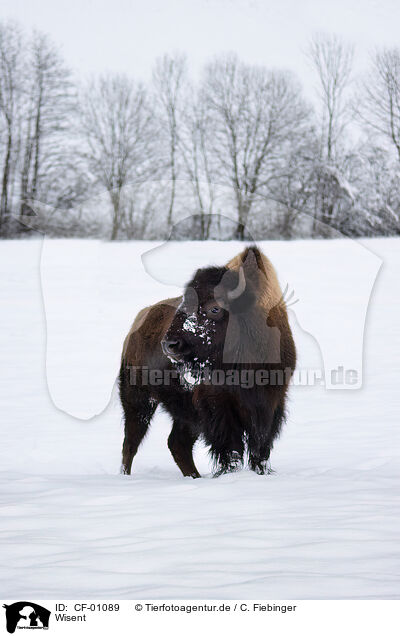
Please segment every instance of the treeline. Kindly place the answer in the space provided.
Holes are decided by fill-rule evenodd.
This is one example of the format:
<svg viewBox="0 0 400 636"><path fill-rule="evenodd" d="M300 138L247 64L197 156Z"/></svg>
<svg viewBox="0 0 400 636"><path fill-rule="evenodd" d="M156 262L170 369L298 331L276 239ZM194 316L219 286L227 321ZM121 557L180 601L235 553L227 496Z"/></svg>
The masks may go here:
<svg viewBox="0 0 400 636"><path fill-rule="evenodd" d="M400 49L379 50L371 57L369 71L362 77L353 76L353 49L336 36L317 35L309 42L307 54L318 86L318 102L313 106L304 98L300 84L291 73L243 63L233 54L210 60L196 84L189 77L186 57L176 54L157 59L151 79L146 85L121 74L105 74L83 83L76 80L50 39L41 33L26 35L16 23L0 23L0 237L26 236L27 225L55 236L95 236L115 239L206 238L292 238L302 236L329 236L337 230L350 236L394 235L400 233Z"/></svg>

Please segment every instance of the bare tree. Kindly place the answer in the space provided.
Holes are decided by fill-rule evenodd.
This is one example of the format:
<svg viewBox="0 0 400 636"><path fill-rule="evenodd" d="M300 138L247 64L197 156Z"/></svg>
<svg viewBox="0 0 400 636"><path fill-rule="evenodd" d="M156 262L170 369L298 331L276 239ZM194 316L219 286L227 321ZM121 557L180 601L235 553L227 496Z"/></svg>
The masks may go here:
<svg viewBox="0 0 400 636"><path fill-rule="evenodd" d="M235 195L238 218L236 235L237 239L243 239L245 229L253 203L260 192L267 185L270 167L274 164L277 155L294 134L299 134L302 127L308 116L308 110L302 100L299 88L288 74L270 71L260 67L253 67L239 62L235 56L228 56L213 62L207 67L204 82L204 89L213 118L211 132L214 143L213 150L218 159L221 177L231 186Z"/></svg>
<svg viewBox="0 0 400 636"><path fill-rule="evenodd" d="M80 109L82 130L86 144L85 158L94 181L104 187L109 194L113 212L111 237L112 241L117 238L123 221L123 199L124 189L130 184L141 182L154 173L155 167L154 156L152 152L156 135L154 128L154 121L145 88L141 84L137 84L123 75L114 74L102 76L90 82L82 94Z"/></svg>
<svg viewBox="0 0 400 636"><path fill-rule="evenodd" d="M316 34L311 40L308 50L308 56L317 72L318 84L318 93L322 104L321 113L322 145L321 152L323 158L329 161L334 160L338 142L348 122L348 107L345 97L345 91L349 84L352 70L353 58L353 47L344 43L340 38L335 35Z"/></svg>
<svg viewBox="0 0 400 636"><path fill-rule="evenodd" d="M176 191L176 185L179 174L179 163L178 159L180 116L184 108L184 100L186 76L186 58L182 55L176 54L171 56L166 55L157 60L153 75L153 82L155 90L156 105L161 125L160 134L167 148L167 163L171 185L170 194L170 200L167 219L168 228L172 228L172 223Z"/></svg>
<svg viewBox="0 0 400 636"><path fill-rule="evenodd" d="M309 213L310 200L314 193L316 165L315 158L318 152L318 140L313 130L304 131L304 133L296 143L292 144L283 159L281 167L272 175L268 186L267 201L277 205L279 211L276 222L273 228L278 236L288 239L295 237L299 232L298 223L302 213Z"/></svg>
<svg viewBox="0 0 400 636"><path fill-rule="evenodd" d="M375 52L372 62L372 68L361 84L362 94L362 99L358 100L356 107L357 112L361 121L374 131L378 132L382 136L394 147L397 156L400 162L400 49L394 48Z"/></svg>
<svg viewBox="0 0 400 636"><path fill-rule="evenodd" d="M199 215L200 226L198 239L205 240L209 238L211 221L216 194L217 168L214 155L212 151L212 114L202 91L192 89L185 111L182 117L179 145L183 159L186 173L191 184Z"/></svg>
<svg viewBox="0 0 400 636"><path fill-rule="evenodd" d="M45 202L48 197L51 184L46 177L49 171L53 171L56 164L63 164L67 153L65 134L71 121L71 117L75 104L70 71L65 66L61 58L47 36L40 33L35 33L32 40L27 68L25 99L25 110L23 155L20 173L20 185L21 215L25 210L27 200L35 200L40 195Z"/></svg>
<svg viewBox="0 0 400 636"><path fill-rule="evenodd" d="M307 53L317 75L318 87L318 93L321 105L320 114L320 138L319 151L315 159L316 166L314 188L314 229L317 234L318 220L329 226L334 222L337 199L337 177L342 169L345 162L344 157L345 152L343 143L344 133L349 120L349 104L346 98L346 91L350 82L354 55L353 48L336 35L316 34L310 42Z"/></svg>
<svg viewBox="0 0 400 636"><path fill-rule="evenodd" d="M18 26L14 23L0 24L0 127L2 142L2 172L1 176L2 180L0 202L0 229L10 210L10 193L12 182L13 153L15 151L19 128L19 111L23 90L22 55L22 35Z"/></svg>

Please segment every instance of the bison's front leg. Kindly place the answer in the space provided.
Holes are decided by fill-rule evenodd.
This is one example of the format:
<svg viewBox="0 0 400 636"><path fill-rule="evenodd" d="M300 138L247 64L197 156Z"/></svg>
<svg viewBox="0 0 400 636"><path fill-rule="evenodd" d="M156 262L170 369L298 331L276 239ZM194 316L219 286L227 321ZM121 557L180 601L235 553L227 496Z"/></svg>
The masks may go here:
<svg viewBox="0 0 400 636"><path fill-rule="evenodd" d="M172 430L168 440L168 446L175 461L184 476L189 476L195 478L199 478L200 474L195 466L193 458L193 447L198 437L198 433L192 429L189 423L186 423L182 420L175 418Z"/></svg>
<svg viewBox="0 0 400 636"><path fill-rule="evenodd" d="M196 390L193 401L200 415L202 433L205 441L210 447L210 453L214 462L214 477L220 476L225 473L234 472L242 468L244 451L243 430L241 426L241 418L235 398L230 391L213 391L211 387L203 385Z"/></svg>
<svg viewBox="0 0 400 636"><path fill-rule="evenodd" d="M218 477L224 474L229 473L235 472L243 468L243 450L239 451L233 450L232 451L224 452L220 454L216 454L214 459L215 467L213 474L213 477ZM214 452L211 447L211 451L214 457Z"/></svg>

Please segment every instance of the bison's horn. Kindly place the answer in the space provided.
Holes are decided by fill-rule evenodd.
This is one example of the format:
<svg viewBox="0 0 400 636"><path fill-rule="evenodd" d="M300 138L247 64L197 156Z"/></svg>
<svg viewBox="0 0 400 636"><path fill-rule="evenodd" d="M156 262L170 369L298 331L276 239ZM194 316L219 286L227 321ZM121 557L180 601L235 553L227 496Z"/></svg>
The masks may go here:
<svg viewBox="0 0 400 636"><path fill-rule="evenodd" d="M229 300L234 300L238 298L245 290L246 286L246 282L243 267L240 267L239 272L239 281L237 287L233 290L227 292L227 296Z"/></svg>

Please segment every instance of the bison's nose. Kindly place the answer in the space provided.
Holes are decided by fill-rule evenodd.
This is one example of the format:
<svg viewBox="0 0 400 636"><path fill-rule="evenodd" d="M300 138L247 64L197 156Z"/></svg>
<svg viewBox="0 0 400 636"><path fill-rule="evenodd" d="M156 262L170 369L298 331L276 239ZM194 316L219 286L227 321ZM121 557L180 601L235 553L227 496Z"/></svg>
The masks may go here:
<svg viewBox="0 0 400 636"><path fill-rule="evenodd" d="M163 350L166 355L171 357L178 358L182 356L187 350L187 345L182 338L172 338L168 339L164 339L162 342L162 346Z"/></svg>

